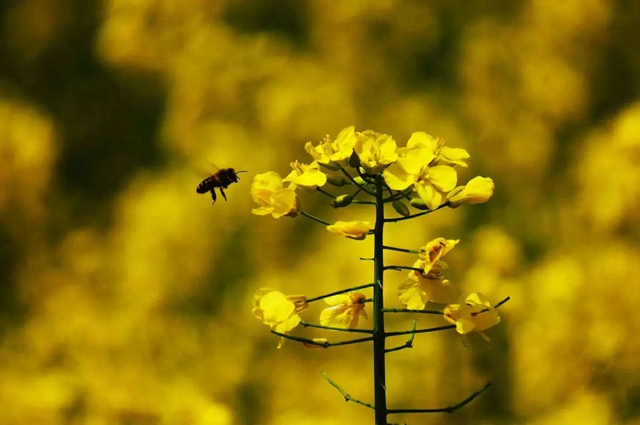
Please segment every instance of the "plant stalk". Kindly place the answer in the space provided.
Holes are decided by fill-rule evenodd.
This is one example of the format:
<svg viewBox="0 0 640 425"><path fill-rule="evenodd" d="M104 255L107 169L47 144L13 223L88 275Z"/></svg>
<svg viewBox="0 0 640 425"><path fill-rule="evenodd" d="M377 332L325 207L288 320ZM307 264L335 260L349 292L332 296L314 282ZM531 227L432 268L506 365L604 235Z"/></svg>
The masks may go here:
<svg viewBox="0 0 640 425"><path fill-rule="evenodd" d="M376 218L374 233L374 275L373 298L373 322L374 376L375 425L387 425L386 385L385 344L386 336L384 322L383 286L384 268L383 256L384 252L383 236L384 218L383 184L382 175L378 174L375 178Z"/></svg>

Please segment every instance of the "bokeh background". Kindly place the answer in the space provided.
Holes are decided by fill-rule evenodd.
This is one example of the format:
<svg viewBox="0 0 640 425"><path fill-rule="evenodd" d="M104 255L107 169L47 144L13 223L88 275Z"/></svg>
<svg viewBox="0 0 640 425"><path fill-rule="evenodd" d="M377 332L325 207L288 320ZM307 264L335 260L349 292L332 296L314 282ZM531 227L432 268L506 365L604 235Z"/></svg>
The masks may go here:
<svg viewBox="0 0 640 425"><path fill-rule="evenodd" d="M394 416L391 421L415 424L640 424L640 278L640 166L640 3L630 0L443 1L213 0L4 0L0 6L0 424L243 425L373 423L373 412L344 400L319 374L324 370L355 397L373 401L370 345L313 350L289 342L277 351L277 339L250 314L252 293L263 285L310 296L370 281L371 265L357 258L371 255L371 241L356 242L330 234L304 217L276 219L253 216L249 187L254 174L271 170L286 174L293 159L307 160L303 145L349 126L392 134L402 146L413 131L427 131L471 152L470 168L459 173L462 182L476 175L492 176L497 186L491 203L442 211L418 220L388 226L386 243L413 249L438 235L462 240L448 258L450 278L497 301L510 294L501 325L489 331L490 344L473 334L465 347L455 332L417 336L414 348L388 355L389 404L394 407L442 407L459 401L491 379L493 387L454 415ZM194 190L213 164L249 170L215 205ZM302 194L303 208L328 220L372 218L367 207L332 210L318 194ZM394 290L405 274L388 274L386 305L400 307ZM387 256L388 264L411 264L415 258L397 252ZM391 317L388 329L408 329L409 317ZM419 327L445 324L440 317L420 318ZM315 322L322 305L316 305L303 317ZM321 332L300 330L301 336L326 336Z"/></svg>

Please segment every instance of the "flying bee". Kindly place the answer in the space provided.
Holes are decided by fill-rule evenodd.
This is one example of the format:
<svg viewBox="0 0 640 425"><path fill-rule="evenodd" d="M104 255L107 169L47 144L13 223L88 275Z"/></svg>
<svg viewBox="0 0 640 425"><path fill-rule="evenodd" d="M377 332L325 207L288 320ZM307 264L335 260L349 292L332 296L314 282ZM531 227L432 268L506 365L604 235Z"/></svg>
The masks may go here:
<svg viewBox="0 0 640 425"><path fill-rule="evenodd" d="M239 179L238 174L247 171L236 171L232 168L226 168L224 169L220 169L210 176L201 181L197 187L196 192L202 194L210 192L214 203L216 202L216 194L215 190L217 187L225 200L227 200L224 190L232 183L237 183Z"/></svg>

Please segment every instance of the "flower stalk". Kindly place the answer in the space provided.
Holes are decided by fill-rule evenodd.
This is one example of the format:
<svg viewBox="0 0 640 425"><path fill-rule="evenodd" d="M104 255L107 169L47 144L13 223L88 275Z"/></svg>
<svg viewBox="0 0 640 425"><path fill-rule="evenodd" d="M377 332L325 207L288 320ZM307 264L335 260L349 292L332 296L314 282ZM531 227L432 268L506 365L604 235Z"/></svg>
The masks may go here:
<svg viewBox="0 0 640 425"><path fill-rule="evenodd" d="M499 323L500 317L497 310L509 297L493 306L485 295L478 293L463 293L459 286L445 277L447 264L441 259L459 243L458 239L435 238L417 249L402 248L384 244L385 225L418 218L447 207L456 208L464 204L486 203L492 196L495 187L492 178L478 177L459 187L456 167L467 167L467 150L445 146L445 141L422 132L414 132L404 147L398 147L391 136L368 130L357 132L354 127L346 127L333 140L329 135L316 145L309 141L304 148L313 158L312 163L291 162L292 171L284 178L272 171L255 176L251 191L252 197L259 207L251 211L257 215L270 215L275 218L303 216L325 226L327 231L358 242L373 236L373 256L358 259L373 262L373 281L310 298L303 295L287 295L270 288L260 288L254 296L253 314L280 337L279 349L286 339L310 348L325 348L372 342L374 386L374 403L368 403L353 397L323 371L323 376L345 399L373 410L375 425L389 425L389 414L453 412L471 402L489 387L488 383L457 404L442 408L395 409L387 407L386 354L413 347L416 335L456 329L464 341L467 334L473 332L489 340L483 332ZM342 211L354 204L372 205L375 209L375 222L354 220L330 222L301 209L297 193L298 188L319 192L328 199L331 206ZM447 325L417 329L417 318L409 330L386 332L385 327L385 314L427 314L441 316ZM405 271L405 278L398 286L398 298L405 308L385 308L385 271ZM332 332L363 334L367 336L331 343L327 338L307 338L287 333L298 326ZM328 306L321 311L319 325L300 318L310 303L323 300ZM384 256L385 250L418 256L410 263L385 265ZM386 349L386 339L405 335L409 338L402 344ZM372 328L358 329L360 319L368 320L367 308L372 309ZM356 187L335 195L322 187L327 184L337 188ZM385 208L388 203L400 217L385 217ZM442 309L426 308L434 303L447 306ZM367 289L373 291L370 298L358 291ZM412 214L411 207L420 211Z"/></svg>

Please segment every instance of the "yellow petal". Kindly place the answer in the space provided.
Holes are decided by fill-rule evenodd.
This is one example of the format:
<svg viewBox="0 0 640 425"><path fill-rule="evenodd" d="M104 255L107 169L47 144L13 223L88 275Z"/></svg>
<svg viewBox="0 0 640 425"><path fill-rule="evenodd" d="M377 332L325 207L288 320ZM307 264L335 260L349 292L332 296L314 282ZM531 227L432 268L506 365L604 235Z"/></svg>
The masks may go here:
<svg viewBox="0 0 640 425"><path fill-rule="evenodd" d="M437 188L441 191L447 192L455 188L457 181L457 174L454 168L444 165L437 165L439 166L430 167L427 175L427 179Z"/></svg>
<svg viewBox="0 0 640 425"><path fill-rule="evenodd" d="M444 200L444 196L432 185L428 182L419 182L415 184L415 188L418 195L427 206L431 210L435 210L442 204Z"/></svg>
<svg viewBox="0 0 640 425"><path fill-rule="evenodd" d="M428 299L428 295L420 284L418 277L414 273L410 273L408 278L401 283L398 288L399 301L409 309L420 310L424 309Z"/></svg>
<svg viewBox="0 0 640 425"><path fill-rule="evenodd" d="M386 183L392 190L403 190L407 188L412 185L415 181L417 175L408 173L401 165L396 162L388 167L383 172L383 176Z"/></svg>

